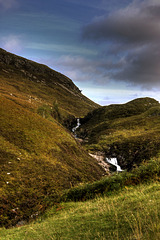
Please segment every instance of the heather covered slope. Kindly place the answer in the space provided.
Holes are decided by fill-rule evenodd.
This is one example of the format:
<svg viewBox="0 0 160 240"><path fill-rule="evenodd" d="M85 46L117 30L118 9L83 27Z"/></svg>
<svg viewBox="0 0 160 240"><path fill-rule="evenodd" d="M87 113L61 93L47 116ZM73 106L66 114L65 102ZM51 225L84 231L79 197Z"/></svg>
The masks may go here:
<svg viewBox="0 0 160 240"><path fill-rule="evenodd" d="M87 154L66 129L55 120L50 121L31 111L26 107L22 106L13 99L0 95L0 179L0 225L10 226L22 220L32 218L44 211L47 206L54 203L57 194L62 190L70 187L82 182L92 181L100 178L104 172L98 165L94 159L90 158Z"/></svg>
<svg viewBox="0 0 160 240"><path fill-rule="evenodd" d="M56 109L52 115L63 123L68 119L71 119L71 117L81 117L85 116L88 112L98 107L98 105L83 95L79 89L75 85L72 80L60 73L53 70L46 66L26 59L15 55L0 49L0 93L12 98L21 105L26 106L40 112L43 116L48 117L50 113L48 106L58 105L59 110L58 115Z"/></svg>
<svg viewBox="0 0 160 240"><path fill-rule="evenodd" d="M132 168L134 164L138 164L144 160L147 160L154 156L156 156L160 151L160 106L159 102L153 99L149 98L140 98L125 104L113 105L108 106L99 108L95 110L90 113L82 120L82 124L80 129L78 133L80 137L84 138L87 149L94 152L101 151L105 153L106 157L117 157L119 163L124 169L128 169Z"/></svg>

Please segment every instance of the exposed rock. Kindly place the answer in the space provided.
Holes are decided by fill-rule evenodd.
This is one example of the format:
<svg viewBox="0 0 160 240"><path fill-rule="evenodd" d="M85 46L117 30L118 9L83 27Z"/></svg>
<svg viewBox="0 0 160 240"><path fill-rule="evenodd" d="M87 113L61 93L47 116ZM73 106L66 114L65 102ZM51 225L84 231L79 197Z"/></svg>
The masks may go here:
<svg viewBox="0 0 160 240"><path fill-rule="evenodd" d="M94 154L89 153L90 156L96 159L99 165L105 170L108 175L109 173L109 165L105 160L105 154L102 152L97 152Z"/></svg>
<svg viewBox="0 0 160 240"><path fill-rule="evenodd" d="M23 220L19 221L16 225L16 227L25 226L23 225L27 224L27 221Z"/></svg>

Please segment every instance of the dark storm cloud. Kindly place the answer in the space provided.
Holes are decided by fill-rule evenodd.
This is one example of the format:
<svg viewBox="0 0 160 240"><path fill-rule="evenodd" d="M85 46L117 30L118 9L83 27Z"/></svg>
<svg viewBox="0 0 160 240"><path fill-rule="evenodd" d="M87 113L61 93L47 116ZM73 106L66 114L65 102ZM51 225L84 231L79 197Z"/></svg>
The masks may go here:
<svg viewBox="0 0 160 240"><path fill-rule="evenodd" d="M109 16L98 19L84 28L83 33L83 38L93 41L104 43L107 43L106 51L110 56L113 62L115 61L115 56L118 55L119 57L119 61L123 62L121 70L117 69L116 67L111 69L112 71L110 77L114 80L119 80L132 83L141 85L146 88L160 87L160 1L156 0L151 0L147 1L135 1L124 9L121 9L109 15ZM104 71L106 70L104 67Z"/></svg>
<svg viewBox="0 0 160 240"><path fill-rule="evenodd" d="M115 73L113 71L112 76L112 78L115 79L130 82L134 84L139 84L146 88L150 89L158 87L159 89L160 85L160 46L158 43L157 46L150 45L143 49L139 49L139 50L128 53L127 57L125 58L125 62L122 69L119 71Z"/></svg>
<svg viewBox="0 0 160 240"><path fill-rule="evenodd" d="M150 41L156 39L160 37L160 24L159 19L160 21L160 2L154 6L151 0L145 4L133 4L133 3L124 9L119 10L111 14L110 16L104 17L95 21L84 28L83 35L84 38L89 39L101 40L105 40L109 41L110 40L126 42L130 43L145 42Z"/></svg>

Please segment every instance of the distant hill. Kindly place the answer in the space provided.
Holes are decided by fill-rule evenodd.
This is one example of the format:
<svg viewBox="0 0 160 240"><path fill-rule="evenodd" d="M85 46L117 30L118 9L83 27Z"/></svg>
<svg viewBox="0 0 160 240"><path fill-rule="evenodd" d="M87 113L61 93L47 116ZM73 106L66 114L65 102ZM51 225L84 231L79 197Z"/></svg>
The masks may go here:
<svg viewBox="0 0 160 240"><path fill-rule="evenodd" d="M84 139L85 144L87 149L93 152L100 151L104 152L107 158L117 157L118 161L123 169L131 169L135 164L139 164L143 161L157 155L160 151L160 106L159 102L154 99L150 98L140 98L129 102L125 104L120 104L101 107L91 112L82 120L82 124L78 132L78 136Z"/></svg>
<svg viewBox="0 0 160 240"><path fill-rule="evenodd" d="M53 205L57 200L56 196L62 191L83 182L90 182L99 179L103 176L104 171L93 158L90 157L67 129L62 125L70 122L76 117L84 116L88 111L99 106L81 94L80 90L74 85L72 81L63 75L50 69L45 66L14 55L0 49L0 225L9 226L14 225L20 221L34 218L46 209L49 205Z"/></svg>

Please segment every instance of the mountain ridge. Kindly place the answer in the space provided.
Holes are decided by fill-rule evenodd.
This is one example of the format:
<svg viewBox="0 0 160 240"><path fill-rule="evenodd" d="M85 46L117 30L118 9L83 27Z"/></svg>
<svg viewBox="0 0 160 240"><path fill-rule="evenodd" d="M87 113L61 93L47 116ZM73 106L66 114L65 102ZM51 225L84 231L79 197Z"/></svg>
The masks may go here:
<svg viewBox="0 0 160 240"><path fill-rule="evenodd" d="M37 216L46 210L46 208L58 201L57 197L63 190L74 186L83 182L91 182L100 178L106 173L98 164L96 160L92 159L78 142L67 128L75 121L76 116L83 116L92 109L99 106L81 94L79 90L70 79L59 73L45 66L12 54L0 49L0 174L0 226L10 227L15 225L21 221L28 221Z"/></svg>
<svg viewBox="0 0 160 240"><path fill-rule="evenodd" d="M67 86L68 87L72 88L72 90L78 93L80 93L81 92L77 86L73 83L73 81L64 75L54 70L43 64L38 63L34 61L26 59L27 58L21 57L6 51L0 48L0 63L1 63L15 67L23 73L24 73L24 75L28 77L33 81L37 81L35 76L32 74L48 74L50 78L51 77L55 77L55 82L60 82ZM41 80L42 82L46 80ZM45 82L48 83L50 82Z"/></svg>
<svg viewBox="0 0 160 240"><path fill-rule="evenodd" d="M2 81L0 83L0 93L6 93L15 97L17 95L21 96L22 100L28 103L30 100L30 106L35 109L41 106L48 105L52 106L55 101L61 110L62 119L62 123L72 116L72 118L77 117L82 117L90 111L100 106L95 103L82 94L78 87L73 83L73 81L64 75L52 69L45 65L41 64L35 62L8 52L0 48L0 72Z"/></svg>

